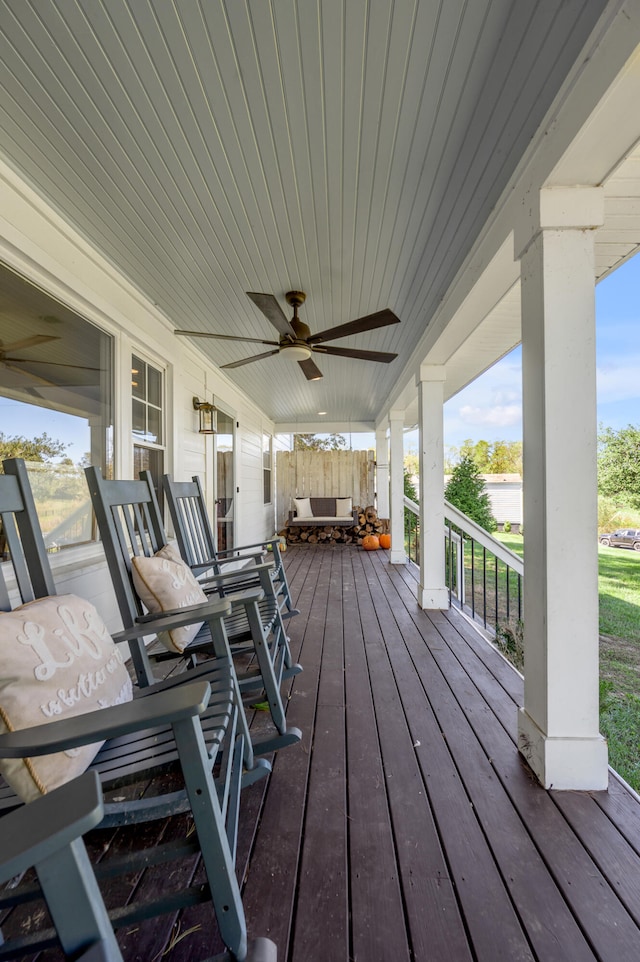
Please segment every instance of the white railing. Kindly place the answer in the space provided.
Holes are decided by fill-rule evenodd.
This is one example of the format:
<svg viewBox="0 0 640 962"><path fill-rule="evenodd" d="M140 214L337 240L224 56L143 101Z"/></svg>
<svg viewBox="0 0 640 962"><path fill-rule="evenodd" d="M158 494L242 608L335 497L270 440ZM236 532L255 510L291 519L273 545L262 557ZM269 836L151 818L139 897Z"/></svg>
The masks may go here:
<svg viewBox="0 0 640 962"><path fill-rule="evenodd" d="M446 555L446 575L451 603L465 611L471 618L493 634L506 633L513 636L522 634L522 591L524 564L520 557L505 546L449 502L444 501L445 521L444 531ZM405 549L410 560L419 565L420 537L419 505L405 495Z"/></svg>

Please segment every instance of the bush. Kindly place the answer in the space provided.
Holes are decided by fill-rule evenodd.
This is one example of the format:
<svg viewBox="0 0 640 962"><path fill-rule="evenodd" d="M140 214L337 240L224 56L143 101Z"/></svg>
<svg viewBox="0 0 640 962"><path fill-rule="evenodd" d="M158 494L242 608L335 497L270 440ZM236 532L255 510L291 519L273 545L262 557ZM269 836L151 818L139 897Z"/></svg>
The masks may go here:
<svg viewBox="0 0 640 962"><path fill-rule="evenodd" d="M640 512L621 500L599 495L598 500L598 529L599 533L626 527L640 527Z"/></svg>
<svg viewBox="0 0 640 962"><path fill-rule="evenodd" d="M507 520L507 521L504 522L503 527L503 531L506 533L510 533L512 529L512 527L511 522Z"/></svg>
<svg viewBox="0 0 640 962"><path fill-rule="evenodd" d="M513 624L497 624L495 631L496 632L495 643L499 650L515 668L522 673L524 670L524 627L522 621L518 621Z"/></svg>
<svg viewBox="0 0 640 962"><path fill-rule="evenodd" d="M489 496L485 488L485 483L476 464L471 457L465 456L454 469L445 490L445 499L490 533L497 529L497 522L492 512Z"/></svg>

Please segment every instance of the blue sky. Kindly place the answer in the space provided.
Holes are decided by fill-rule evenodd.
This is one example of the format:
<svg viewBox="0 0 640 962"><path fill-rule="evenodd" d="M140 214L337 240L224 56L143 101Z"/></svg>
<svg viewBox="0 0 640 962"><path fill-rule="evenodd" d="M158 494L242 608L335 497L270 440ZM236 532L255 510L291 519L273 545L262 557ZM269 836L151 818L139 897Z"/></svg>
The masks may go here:
<svg viewBox="0 0 640 962"><path fill-rule="evenodd" d="M631 423L640 425L640 256L636 256L597 285L596 292L598 422L617 429ZM445 447L458 446L466 439L479 440L522 440L521 381L521 349L517 348L446 404L444 412Z"/></svg>

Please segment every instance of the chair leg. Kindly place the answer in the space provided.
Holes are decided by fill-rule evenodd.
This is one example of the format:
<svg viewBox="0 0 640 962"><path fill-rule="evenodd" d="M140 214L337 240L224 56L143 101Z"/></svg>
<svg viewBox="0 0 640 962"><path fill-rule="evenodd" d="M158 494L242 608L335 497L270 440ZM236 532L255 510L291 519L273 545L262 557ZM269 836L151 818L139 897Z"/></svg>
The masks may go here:
<svg viewBox="0 0 640 962"><path fill-rule="evenodd" d="M174 722L172 726L178 748L183 774L220 932L224 943L239 962L244 962L247 954L247 938L245 918L232 855L236 844L230 847L210 767L210 762L198 717ZM229 807L227 811L227 823L237 824L237 812L232 812ZM232 792L236 804L239 800L239 793Z"/></svg>
<svg viewBox="0 0 640 962"><path fill-rule="evenodd" d="M245 962L277 962L277 947L272 941L266 938L257 938L249 943ZM227 952L204 961L207 962L235 962L235 959Z"/></svg>
<svg viewBox="0 0 640 962"><path fill-rule="evenodd" d="M105 959L118 960L122 958L99 888L82 839L78 838L53 855L38 862L35 866L42 889L64 951L71 958L78 958L80 953L95 945L101 945Z"/></svg>

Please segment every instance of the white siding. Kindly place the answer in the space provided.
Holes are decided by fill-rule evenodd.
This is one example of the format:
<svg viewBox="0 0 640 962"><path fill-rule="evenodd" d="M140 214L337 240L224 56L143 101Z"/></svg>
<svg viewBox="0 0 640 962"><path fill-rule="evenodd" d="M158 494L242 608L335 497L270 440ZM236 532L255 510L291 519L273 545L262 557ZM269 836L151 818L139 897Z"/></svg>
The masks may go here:
<svg viewBox="0 0 640 962"><path fill-rule="evenodd" d="M513 524L522 524L522 481L516 482L486 482L486 489L491 501L493 514L500 525L507 521Z"/></svg>

